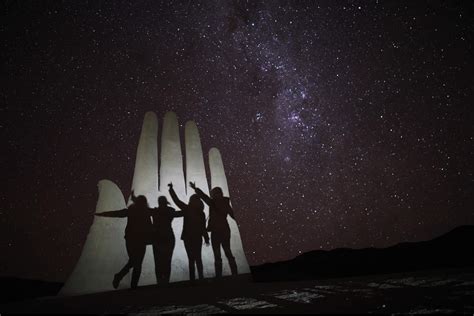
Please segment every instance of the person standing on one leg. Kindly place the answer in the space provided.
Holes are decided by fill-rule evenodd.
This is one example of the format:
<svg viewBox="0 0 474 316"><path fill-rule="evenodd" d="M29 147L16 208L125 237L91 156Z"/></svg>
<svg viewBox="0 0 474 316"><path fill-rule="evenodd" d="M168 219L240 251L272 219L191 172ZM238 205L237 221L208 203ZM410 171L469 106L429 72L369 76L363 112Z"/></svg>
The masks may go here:
<svg viewBox="0 0 474 316"><path fill-rule="evenodd" d="M128 262L125 265L114 277L113 282L113 287L118 288L120 282L125 275L132 269L131 288L137 288L140 276L147 243L149 243L152 230L152 225L147 201L145 196L141 196L135 197L132 191L132 199L133 203L128 208L120 210L99 213L95 213L96 216L122 218L127 217L127 225L125 231L126 248L129 258Z"/></svg>
<svg viewBox="0 0 474 316"><path fill-rule="evenodd" d="M188 258L190 280L195 281L195 266L197 267L199 279L203 279L203 268L201 251L202 249L202 243L203 237L206 245L209 245L209 237L205 227L206 222L205 215L203 211L204 207L203 203L197 194L193 194L190 198L188 204L186 204L179 199L176 194L171 183L169 185L168 183L170 196L174 202L182 211L184 216L182 233L181 238L184 242L184 243Z"/></svg>
<svg viewBox="0 0 474 316"><path fill-rule="evenodd" d="M232 275L237 275L237 265L230 247L230 228L227 219L227 215L234 219L233 209L230 205L230 199L223 196L222 188L218 187L213 188L210 193L210 197L194 185L196 183L190 182L190 187L194 189L196 193L209 207L209 220L207 230L211 232L211 242L215 260L215 270L216 278L220 278L222 275L221 245L228 260Z"/></svg>

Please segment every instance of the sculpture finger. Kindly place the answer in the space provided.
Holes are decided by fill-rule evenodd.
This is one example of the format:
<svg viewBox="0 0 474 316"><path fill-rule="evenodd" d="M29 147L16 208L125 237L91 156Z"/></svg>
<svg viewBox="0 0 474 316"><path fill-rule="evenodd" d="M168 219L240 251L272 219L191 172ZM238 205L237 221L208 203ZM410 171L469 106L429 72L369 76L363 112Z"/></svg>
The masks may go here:
<svg viewBox="0 0 474 316"><path fill-rule="evenodd" d="M211 190L214 188L219 187L221 188L224 196L230 197L229 192L227 181L221 156L220 151L214 147L209 150L209 163L211 178Z"/></svg>
<svg viewBox="0 0 474 316"><path fill-rule="evenodd" d="M132 186L132 190L136 196L143 195L145 196L150 207L156 207L159 193L158 190L158 149L157 145L158 125L156 114L152 112L147 112L145 115L142 127L136 155L135 166Z"/></svg>
<svg viewBox="0 0 474 316"><path fill-rule="evenodd" d="M166 112L163 122L161 145L160 176L160 192L166 193L166 184L173 182L173 187L177 195L182 198L185 196L185 187L183 166L183 162L178 122L176 114L173 112Z"/></svg>
<svg viewBox="0 0 474 316"><path fill-rule="evenodd" d="M178 208L173 202L166 187L168 183L172 182L174 191L179 198L184 201L186 196L183 166L183 161L180 138L179 127L177 117L174 112L166 112L163 122L161 145L160 174L160 187L161 195L165 195L174 208ZM181 237L183 226L183 218L175 218L172 222L172 228L176 239L174 250L172 255L171 272L170 281L173 282L189 279L187 255Z"/></svg>
<svg viewBox="0 0 474 316"><path fill-rule="evenodd" d="M200 137L195 121L188 121L185 126L185 142L186 164L186 179L185 183L191 182L205 193L208 194L209 192L208 183L206 175L204 160ZM188 196L191 196L194 192L190 186L187 189Z"/></svg>

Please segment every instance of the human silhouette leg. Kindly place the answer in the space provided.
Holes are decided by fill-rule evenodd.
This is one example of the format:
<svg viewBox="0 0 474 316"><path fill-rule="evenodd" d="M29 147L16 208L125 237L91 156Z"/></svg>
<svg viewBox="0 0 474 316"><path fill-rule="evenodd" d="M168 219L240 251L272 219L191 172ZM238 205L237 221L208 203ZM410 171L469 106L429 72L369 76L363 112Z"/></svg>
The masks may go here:
<svg viewBox="0 0 474 316"><path fill-rule="evenodd" d="M135 264L133 268L131 282L131 287L132 289L137 288L139 280L141 273L141 268L142 270L141 264Z"/></svg>
<svg viewBox="0 0 474 316"><path fill-rule="evenodd" d="M187 241L187 252L189 256L190 274L190 279L195 281L195 270L197 267L198 276L199 280L204 278L203 273L203 266L201 254L202 244L202 240L201 236L196 237L191 240Z"/></svg>
<svg viewBox="0 0 474 316"><path fill-rule="evenodd" d="M154 241L153 246L152 244L153 250L153 255L154 259L155 271L156 282L159 283L160 277L160 261L159 259L161 254L160 254L158 241Z"/></svg>
<svg viewBox="0 0 474 316"><path fill-rule="evenodd" d="M120 283L120 282L127 273L128 275L129 270L132 268L132 264L130 258L128 261L120 271L114 275L113 283L113 287L116 289L117 289Z"/></svg>
<svg viewBox="0 0 474 316"><path fill-rule="evenodd" d="M221 240L219 234L215 232L211 232L211 242L214 256L215 274L216 278L218 278L222 277L222 268L221 247Z"/></svg>
<svg viewBox="0 0 474 316"><path fill-rule="evenodd" d="M138 241L134 241L132 245L131 257L131 261L133 268L131 282L131 288L136 288L138 285L139 280L141 273L142 268L142 264L144 257L146 249L146 245L144 242Z"/></svg>
<svg viewBox="0 0 474 316"><path fill-rule="evenodd" d="M156 243L156 250L154 255L155 261L155 272L157 280L157 283L162 284L169 283L170 276L171 272L171 266L172 256L174 248L175 243L174 234L171 239L171 236L165 239L163 238Z"/></svg>
<svg viewBox="0 0 474 316"><path fill-rule="evenodd" d="M222 242L222 246L224 250L224 252L228 260L232 276L233 275L237 275L238 271L237 270L237 265L235 259L235 258L232 253L230 246L230 233L228 237L227 235Z"/></svg>
<svg viewBox="0 0 474 316"><path fill-rule="evenodd" d="M195 279L195 275L194 258L194 254L192 242L191 240L185 240L184 242L186 253L187 253L188 261L189 277L191 281L194 281Z"/></svg>
<svg viewBox="0 0 474 316"><path fill-rule="evenodd" d="M157 284L159 284L166 283L165 276L165 272L166 260L165 258L166 252L163 245L159 244L156 247L155 256L154 254L155 264L155 272Z"/></svg>
<svg viewBox="0 0 474 316"><path fill-rule="evenodd" d="M119 272L114 275L113 283L113 287L116 289L119 285L124 276L128 274L129 270L133 267L132 258L134 254L134 248L133 241L129 239L126 239L126 248L129 258L127 262Z"/></svg>
<svg viewBox="0 0 474 316"><path fill-rule="evenodd" d="M173 238L169 240L169 242L165 250L164 266L163 271L163 280L165 283L169 283L171 272L171 265L173 252L174 250L175 242L174 235Z"/></svg>
<svg viewBox="0 0 474 316"><path fill-rule="evenodd" d="M195 240L193 245L194 249L194 256L199 279L201 280L205 277L203 277L203 272L202 253L201 255L202 249L202 240L200 236L199 239Z"/></svg>

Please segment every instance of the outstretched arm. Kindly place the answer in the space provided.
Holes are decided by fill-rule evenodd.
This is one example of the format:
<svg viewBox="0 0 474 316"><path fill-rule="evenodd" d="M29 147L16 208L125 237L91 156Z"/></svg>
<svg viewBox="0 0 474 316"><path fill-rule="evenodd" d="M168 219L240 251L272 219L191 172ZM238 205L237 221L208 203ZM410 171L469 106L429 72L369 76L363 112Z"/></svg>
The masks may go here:
<svg viewBox="0 0 474 316"><path fill-rule="evenodd" d="M172 183L171 183L167 185L169 186L169 192L171 197L173 201L176 205L177 206L181 209L184 209L188 206L178 198L173 188Z"/></svg>
<svg viewBox="0 0 474 316"><path fill-rule="evenodd" d="M184 215L183 211L181 210L176 211L174 208L170 207L167 208L168 215L169 217L174 218L179 217L183 217Z"/></svg>
<svg viewBox="0 0 474 316"><path fill-rule="evenodd" d="M128 213L128 209L121 209L123 210L110 211L98 213L95 213L96 216L107 217L122 218L127 217Z"/></svg>
<svg viewBox="0 0 474 316"><path fill-rule="evenodd" d="M173 216L173 217L177 218L175 217L183 217L184 215L183 211L174 211Z"/></svg>
<svg viewBox="0 0 474 316"><path fill-rule="evenodd" d="M207 195L200 189L195 186L195 183L191 182L190 183L190 187L194 189L196 193L204 202L210 206L211 206L212 201L210 197Z"/></svg>
<svg viewBox="0 0 474 316"><path fill-rule="evenodd" d="M134 203L138 202L136 201L137 197L135 195L133 189L131 193L131 198Z"/></svg>

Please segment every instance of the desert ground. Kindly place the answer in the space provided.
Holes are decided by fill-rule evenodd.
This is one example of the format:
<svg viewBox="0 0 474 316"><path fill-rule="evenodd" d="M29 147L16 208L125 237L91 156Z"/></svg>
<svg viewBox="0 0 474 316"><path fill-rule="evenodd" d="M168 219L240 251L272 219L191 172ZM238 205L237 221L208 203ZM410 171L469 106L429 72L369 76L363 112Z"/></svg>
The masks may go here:
<svg viewBox="0 0 474 316"><path fill-rule="evenodd" d="M136 315L150 315L171 313L190 314L225 313L380 313L400 314L451 313L474 313L474 269L447 269L394 274L362 276L357 277L293 282L251 282L250 276L237 279L225 278L219 281L209 280L192 284L185 282L171 284L165 287L155 286L142 287L135 290L123 290L71 297L49 297L12 303L0 306L0 312L61 313L97 313L101 314L116 313Z"/></svg>

